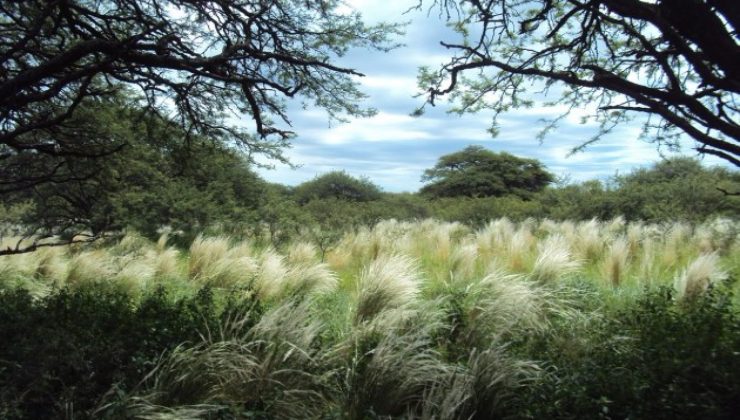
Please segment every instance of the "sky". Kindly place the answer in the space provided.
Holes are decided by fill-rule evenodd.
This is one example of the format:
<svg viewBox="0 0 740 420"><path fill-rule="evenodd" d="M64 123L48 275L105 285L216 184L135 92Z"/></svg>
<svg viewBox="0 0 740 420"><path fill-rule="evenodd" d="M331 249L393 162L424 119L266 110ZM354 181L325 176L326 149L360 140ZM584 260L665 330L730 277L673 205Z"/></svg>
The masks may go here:
<svg viewBox="0 0 740 420"><path fill-rule="evenodd" d="M458 39L435 13L428 14L425 10L403 14L418 0L349 0L349 4L362 14L366 22L410 22L399 41L405 45L388 53L353 50L337 62L341 65L354 68L366 76L357 79L363 92L369 96L363 105L377 109L378 113L372 118L352 118L346 123L330 122L326 113L319 109L303 109L297 104L289 106L292 129L297 135L285 154L297 168L276 164L274 169L260 169L259 174L268 181L289 185L296 185L331 171L342 170L355 177L366 177L387 192L417 191L422 186L421 177L424 170L433 167L440 156L460 150L469 145L479 145L496 152L504 151L521 157L538 159L557 177L574 182L596 179L606 179L618 173L628 173L635 168L648 166L670 153L638 138L641 128L639 122L622 125L583 152L571 155L571 150L597 133L597 126L593 123L581 125L579 111L570 115L540 143L537 136L545 124L540 120L560 115L558 110L539 106L527 109L515 109L499 116L499 135L493 138L487 130L491 126L492 114L485 112L462 115L448 113L450 105L442 101L418 118L409 115L425 101L418 94L416 78L419 66L437 67L450 57L438 41ZM710 156L703 159L707 165L724 163ZM690 147L684 147L684 154L695 156Z"/></svg>

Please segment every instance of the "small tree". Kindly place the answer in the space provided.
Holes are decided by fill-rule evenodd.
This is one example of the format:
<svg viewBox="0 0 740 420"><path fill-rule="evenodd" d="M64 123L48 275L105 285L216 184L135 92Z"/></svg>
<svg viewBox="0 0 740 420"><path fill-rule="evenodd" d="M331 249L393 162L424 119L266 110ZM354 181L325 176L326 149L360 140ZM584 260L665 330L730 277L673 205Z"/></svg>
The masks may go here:
<svg viewBox="0 0 740 420"><path fill-rule="evenodd" d="M333 171L317 177L300 185L295 189L294 194L296 201L302 205L316 199L336 199L355 202L364 202L376 200L381 198L381 189L366 178L355 178L343 171Z"/></svg>
<svg viewBox="0 0 740 420"><path fill-rule="evenodd" d="M453 197L457 196L480 197L514 195L524 198L529 198L533 192L539 191L554 180L553 175L546 171L538 160L520 158L504 152L495 153L480 146L469 146L461 151L442 156L434 167L425 171L421 181L430 183L422 188L420 192L436 197Z"/></svg>

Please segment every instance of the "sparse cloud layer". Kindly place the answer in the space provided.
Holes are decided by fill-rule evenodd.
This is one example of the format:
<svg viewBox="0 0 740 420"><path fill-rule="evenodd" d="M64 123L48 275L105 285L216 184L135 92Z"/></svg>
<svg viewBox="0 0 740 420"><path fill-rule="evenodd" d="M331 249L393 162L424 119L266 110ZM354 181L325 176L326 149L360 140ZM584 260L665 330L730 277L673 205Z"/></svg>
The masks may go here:
<svg viewBox="0 0 740 420"><path fill-rule="evenodd" d="M454 39L455 35L438 17L436 12L416 11L402 14L417 2L410 0L383 2L368 0L352 0L350 4L362 12L367 21L409 21L405 36L400 41L406 45L389 53L354 51L341 59L341 64L355 68L367 76L358 79L368 97L366 105L379 111L373 118L353 119L346 123L330 123L325 113L312 109L304 110L297 104L291 106L292 128L298 135L287 155L300 168L294 169L284 166L259 171L267 181L295 185L332 170L344 170L355 176L366 176L387 191L417 191L421 186L420 178L424 169L433 166L439 156L456 151L470 144L478 144L496 151L505 151L516 155L540 160L555 174L576 181L607 177L656 162L662 155L652 144L639 140L640 124L622 125L583 152L571 155L571 150L594 135L598 131L594 124L581 124L580 116L587 112L575 112L566 118L540 143L536 137L544 126L543 119L556 117L563 109L534 108L512 111L499 118L499 136L493 139L487 131L491 122L491 114L484 112L472 115L449 114L444 102L418 118L409 115L423 103L423 98L417 97L416 74L420 66L437 66L448 57L438 41ZM707 163L718 164L723 162L707 157Z"/></svg>

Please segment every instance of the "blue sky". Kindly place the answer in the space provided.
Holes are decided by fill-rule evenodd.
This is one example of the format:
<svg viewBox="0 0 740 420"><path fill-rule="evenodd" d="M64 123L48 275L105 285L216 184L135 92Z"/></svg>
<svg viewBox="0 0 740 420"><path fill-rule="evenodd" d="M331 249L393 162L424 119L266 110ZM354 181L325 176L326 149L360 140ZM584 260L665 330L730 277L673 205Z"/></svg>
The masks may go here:
<svg viewBox="0 0 740 420"><path fill-rule="evenodd" d="M440 156L459 150L471 144L481 145L494 151L505 151L518 156L539 159L552 173L577 181L597 178L603 179L618 173L626 173L637 167L649 165L662 158L654 145L637 139L641 129L640 123L620 126L584 152L568 156L571 149L594 135L598 130L594 124L581 124L578 111L568 117L540 144L536 137L544 124L540 120L558 115L558 110L541 107L513 110L499 117L499 135L494 138L486 130L491 125L491 114L486 112L462 116L448 113L448 106L443 101L420 117L410 117L410 113L423 103L423 98L413 98L417 94L416 77L418 68L423 65L435 67L447 60L448 54L438 43L442 40L454 40L455 36L434 13L418 12L403 15L417 0L378 1L374 0L350 0L350 4L362 13L367 22L387 21L391 22L410 21L404 37L398 40L406 45L389 53L353 51L341 59L340 64L355 68L367 76L359 79L362 91L370 96L364 105L378 109L376 117L352 119L347 123L330 123L325 112L315 109L304 110L297 106L291 106L290 115L296 136L286 154L298 169L278 164L273 170L258 170L266 180L294 186L329 171L342 170L354 176L365 176L389 192L416 191L422 186L420 179L424 169L432 167ZM717 159L706 157L705 164L723 163ZM685 147L685 154L693 154L690 147Z"/></svg>

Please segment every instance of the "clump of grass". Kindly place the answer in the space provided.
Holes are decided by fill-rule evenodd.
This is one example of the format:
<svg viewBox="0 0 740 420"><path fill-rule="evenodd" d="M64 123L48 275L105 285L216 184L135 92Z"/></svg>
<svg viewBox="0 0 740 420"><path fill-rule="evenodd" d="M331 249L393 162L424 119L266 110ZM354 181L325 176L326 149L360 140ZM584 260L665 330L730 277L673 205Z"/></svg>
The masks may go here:
<svg viewBox="0 0 740 420"><path fill-rule="evenodd" d="M398 417L410 414L413 419L413 413L431 390L441 386L451 367L442 362L429 337L422 329L401 332L394 330L383 332L377 328L360 332L334 351L344 358L342 373L338 398L344 418L365 418L369 416Z"/></svg>
<svg viewBox="0 0 740 420"><path fill-rule="evenodd" d="M420 286L420 279L416 262L407 256L397 255L392 255L381 257L373 261L362 270L359 278L357 296L357 305L355 315L355 322L360 323L371 319L386 309L401 307L409 304L415 300L419 292Z"/></svg>
<svg viewBox="0 0 740 420"><path fill-rule="evenodd" d="M713 284L727 278L727 273L720 268L719 257L716 253L701 255L693 261L675 278L674 285L679 299L689 299L697 297L708 289Z"/></svg>
<svg viewBox="0 0 740 420"><path fill-rule="evenodd" d="M575 235L569 240L579 258L588 261L596 261L602 253L604 247L604 243L606 239L599 222L595 219L591 219L590 221L579 223L576 228Z"/></svg>
<svg viewBox="0 0 740 420"><path fill-rule="evenodd" d="M202 342L189 347L181 346L167 356L150 374L147 388L136 392L128 401L128 412L140 416L145 415L151 418L174 415L191 415L202 416L217 412L231 406L237 406L258 417L277 418L317 418L326 405L325 388L320 375L315 374L319 347L315 345L321 325L311 318L308 302L287 301L265 314L254 324L255 314L251 313L228 319L220 330L204 335Z"/></svg>
<svg viewBox="0 0 740 420"><path fill-rule="evenodd" d="M115 266L113 266L111 259L104 250L92 250L78 253L69 259L67 273L65 280L65 284L76 286L93 283L99 283L112 279L116 272Z"/></svg>
<svg viewBox="0 0 740 420"><path fill-rule="evenodd" d="M548 237L538 245L538 255L531 272L529 275L531 279L541 283L552 283L564 276L579 270L581 266L580 261L574 259L569 249L569 244L561 234L556 234Z"/></svg>
<svg viewBox="0 0 740 420"><path fill-rule="evenodd" d="M626 273L630 249L629 242L626 237L622 236L613 241L605 255L601 265L601 271L608 283L615 287L620 285Z"/></svg>
<svg viewBox="0 0 740 420"><path fill-rule="evenodd" d="M506 261L510 270L516 272L522 272L526 270L526 262L535 239L528 227L523 225L510 237L505 258Z"/></svg>
<svg viewBox="0 0 740 420"><path fill-rule="evenodd" d="M549 290L531 281L520 275L506 273L500 269L491 272L482 279L468 287L466 291L468 302L465 317L465 325L460 338L468 348L478 347L504 336L511 336L518 331L544 330L548 326L553 314L559 310L559 299Z"/></svg>
<svg viewBox="0 0 740 420"><path fill-rule="evenodd" d="M473 277L477 269L478 247L472 243L468 243L466 244L462 244L454 249L450 258L450 271L452 274L453 278L460 280L466 280Z"/></svg>
<svg viewBox="0 0 740 420"><path fill-rule="evenodd" d="M191 245L189 262L188 266L190 279L202 284L218 287L233 287L240 284L248 285L252 281L257 269L257 263L251 255L251 247L244 242L232 247L226 237L217 237L205 238L199 235Z"/></svg>
<svg viewBox="0 0 740 420"><path fill-rule="evenodd" d="M308 242L297 242L290 245L287 252L287 259L289 263L300 265L300 264L307 265L313 264L313 263L318 261L318 256L319 254L316 246Z"/></svg>

